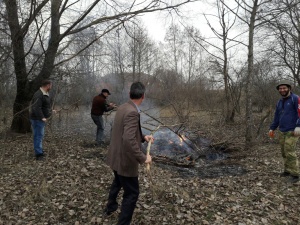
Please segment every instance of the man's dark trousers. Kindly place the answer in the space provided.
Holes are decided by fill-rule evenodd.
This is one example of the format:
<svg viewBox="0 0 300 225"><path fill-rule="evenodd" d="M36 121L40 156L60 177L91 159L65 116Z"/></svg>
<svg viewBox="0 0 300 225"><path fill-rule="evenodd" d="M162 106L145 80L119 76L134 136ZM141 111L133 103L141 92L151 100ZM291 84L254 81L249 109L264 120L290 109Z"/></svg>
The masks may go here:
<svg viewBox="0 0 300 225"><path fill-rule="evenodd" d="M101 115L99 116L95 115L91 115L92 118L94 122L97 126L96 140L97 144L102 144L104 141L104 123L103 116Z"/></svg>
<svg viewBox="0 0 300 225"><path fill-rule="evenodd" d="M109 197L107 205L107 212L112 212L117 210L118 206L118 204L116 200L119 192L122 187L124 191L123 198L121 208L121 212L119 216L118 224L116 225L129 225L132 219L132 217L134 210L135 209L139 194L139 186L138 177L125 177L120 175L119 176L115 170L114 173L114 180L113 180L109 194Z"/></svg>

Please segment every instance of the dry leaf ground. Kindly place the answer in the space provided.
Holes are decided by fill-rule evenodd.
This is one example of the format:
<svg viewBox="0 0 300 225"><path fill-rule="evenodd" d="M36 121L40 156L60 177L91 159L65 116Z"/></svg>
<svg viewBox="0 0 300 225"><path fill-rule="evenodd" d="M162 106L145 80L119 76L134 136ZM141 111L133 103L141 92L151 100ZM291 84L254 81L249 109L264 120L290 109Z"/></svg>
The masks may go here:
<svg viewBox="0 0 300 225"><path fill-rule="evenodd" d="M212 178L195 176L189 176L185 177L177 171L163 168L154 162L151 167L151 176L145 172L144 166L140 167L140 197L134 215L132 224L160 224L235 224L239 225L248 224L300 224L300 186L296 184L291 184L284 178L279 177L282 167L279 146L274 142L264 141L247 152L239 151L232 152L228 159L213 162L212 166L237 164L243 167L247 172L237 176L225 175ZM116 224L118 214L114 214L111 218L103 218L101 213L106 203L109 186L112 180L112 172L104 162L107 148L88 147L89 140L85 139L84 135L77 135L52 131L48 129L45 136L44 147L48 155L45 161L34 161L31 134L22 135L18 134L10 134L0 138L0 224L6 225L19 224L44 224L66 225L97 224Z"/></svg>

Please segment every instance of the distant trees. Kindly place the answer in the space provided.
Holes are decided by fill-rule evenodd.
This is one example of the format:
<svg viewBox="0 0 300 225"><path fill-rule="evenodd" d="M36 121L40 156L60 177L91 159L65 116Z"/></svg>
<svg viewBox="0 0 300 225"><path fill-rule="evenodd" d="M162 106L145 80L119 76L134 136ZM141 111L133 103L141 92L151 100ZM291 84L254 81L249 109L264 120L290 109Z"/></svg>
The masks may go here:
<svg viewBox="0 0 300 225"><path fill-rule="evenodd" d="M129 66L132 72L132 79L138 81L142 80L141 79L141 74L143 73L152 74L153 70L154 48L155 48L153 43L150 39L145 28L141 26L136 26L138 25L134 24L131 26L129 31L130 41L128 45L130 52L130 57Z"/></svg>
<svg viewBox="0 0 300 225"><path fill-rule="evenodd" d="M112 5L97 0L88 4L83 1L71 3L66 0L55 0L31 1L29 5L27 1L5 0L3 3L0 32L0 80L0 103L7 90L16 85L16 97L13 108L14 114L11 128L18 132L27 132L30 128L28 120L28 109L32 95L39 86L40 80L51 78L56 80L55 85L56 100L62 103L72 103L80 99L84 104L88 104L92 96L100 91L101 86L109 87L114 93L113 98L117 98L117 102L124 102L127 98L129 82L140 80L153 88L150 92L152 97L162 104L171 106L177 116L176 122L187 123L191 115L195 115L201 110L212 112L220 112L222 122L234 122L239 112L244 117L246 148L250 147L253 142L253 131L257 126L253 119L256 113L262 113L276 101L277 97L273 86L278 78L285 77L293 78L296 83L300 84L300 56L299 1L291 0L276 1L262 0L235 0L231 2L222 0L211 0L214 4L214 10L204 16L211 31L210 36L193 26L174 22L169 26L163 43L155 43L149 36L146 29L136 15L145 12L170 9L192 1L187 0L175 5L165 5L163 1L148 0L148 5L112 2Z"/></svg>
<svg viewBox="0 0 300 225"><path fill-rule="evenodd" d="M10 59L12 49L11 48L10 41L9 37L5 34L8 28L8 24L6 20L2 17L0 17L0 71L0 108L10 106L9 103L7 106L7 101L13 98L14 98L14 96L15 92L11 92L10 90L12 90L15 85L15 81L14 83L15 78L13 75L13 71L12 62L11 57ZM5 13L3 9L5 3L1 2L0 3L0 10L3 15Z"/></svg>
<svg viewBox="0 0 300 225"><path fill-rule="evenodd" d="M64 63L60 70L59 79L55 84L60 86L61 90L67 92L64 94L62 93L58 96L65 96L65 100L64 103L71 104L78 101L82 104L90 104L91 96L95 96L95 86L98 82L96 74L102 70L101 61L105 54L106 50L103 46L103 42L97 39L92 46L85 48L86 44L91 42L97 38L97 34L95 28L91 27L80 32L74 34L70 36L71 41L70 42L68 51L57 57L60 58L67 56L77 56Z"/></svg>
<svg viewBox="0 0 300 225"><path fill-rule="evenodd" d="M146 74L151 75L155 69L157 48L153 41L149 37L146 30L143 26L141 20L136 19L128 23L126 27L122 26L118 28L115 32L111 32L107 37L103 39L103 49L105 53L100 64L103 65L101 73L103 77L101 78L102 82L110 84L117 95L113 96L118 98L118 102L122 102L127 99L127 93L124 93L125 89L128 88L128 82L139 81L146 83L148 82L147 76L143 76Z"/></svg>
<svg viewBox="0 0 300 225"><path fill-rule="evenodd" d="M281 74L289 77L295 80L298 85L300 85L300 12L299 10L300 6L300 2L296 0L285 0L281 1L276 1L269 7L272 13L271 14L268 21L266 21L268 25L267 29L271 31L272 37L270 40L271 43L270 48L271 53L275 60L276 65L281 72Z"/></svg>
<svg viewBox="0 0 300 225"><path fill-rule="evenodd" d="M71 3L67 0L55 0L29 1L4 0L6 13L5 17L8 22L10 34L16 79L17 87L17 91L13 109L14 117L11 125L11 129L17 132L26 132L30 131L29 115L28 110L30 101L33 94L39 87L41 80L49 78L57 67L67 60L75 56L66 57L62 59L58 60L57 56L67 50L70 42L70 35L80 32L88 28L93 26L97 27L97 34L93 40L87 42L81 51L89 47L103 36L137 15L142 13L175 8L183 4L190 2L190 0L183 1L173 5L166 2L158 1L146 1L142 4L135 3L121 4L114 2L111 4L97 0L88 3L79 1Z"/></svg>
<svg viewBox="0 0 300 225"><path fill-rule="evenodd" d="M203 105L201 99L204 97L200 94L204 94L207 87L204 85L199 85L201 80L205 79L204 72L206 70L205 55L203 48L194 41L196 39L200 42L200 31L193 27L187 27L183 28L178 25L174 24L167 29L162 55L161 64L154 74L154 75L161 83L160 98L162 102L170 105L173 109L177 116L178 122L182 123L186 123L193 111L197 111L198 105Z"/></svg>
<svg viewBox="0 0 300 225"><path fill-rule="evenodd" d="M236 39L237 37L230 38L233 29L237 19L237 15L233 15L237 12L234 10L229 10L225 5L223 0L217 0L214 2L217 9L217 13L218 23L219 27L214 27L211 23L209 18L209 14L205 16L208 24L213 33L219 40L220 44L212 43L204 40L211 49L212 47L215 51L210 51L211 61L211 67L213 71L217 74L221 74L223 79L226 105L225 106L225 122L233 122L235 114L236 108L235 96L236 94L235 89L231 88L234 84L233 78L230 74L230 69L229 65L230 61L230 53L234 47L241 43ZM229 13L233 11L235 13Z"/></svg>

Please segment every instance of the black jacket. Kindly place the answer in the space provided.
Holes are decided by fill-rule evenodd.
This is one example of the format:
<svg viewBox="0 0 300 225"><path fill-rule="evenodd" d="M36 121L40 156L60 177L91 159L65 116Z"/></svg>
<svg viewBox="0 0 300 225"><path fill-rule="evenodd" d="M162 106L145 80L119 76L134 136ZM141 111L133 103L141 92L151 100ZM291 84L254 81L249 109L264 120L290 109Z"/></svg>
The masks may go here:
<svg viewBox="0 0 300 225"><path fill-rule="evenodd" d="M37 120L41 120L44 118L48 118L50 117L52 112L51 107L51 103L50 98L48 95L44 95L42 91L39 89L34 95L31 102L31 108L30 119Z"/></svg>

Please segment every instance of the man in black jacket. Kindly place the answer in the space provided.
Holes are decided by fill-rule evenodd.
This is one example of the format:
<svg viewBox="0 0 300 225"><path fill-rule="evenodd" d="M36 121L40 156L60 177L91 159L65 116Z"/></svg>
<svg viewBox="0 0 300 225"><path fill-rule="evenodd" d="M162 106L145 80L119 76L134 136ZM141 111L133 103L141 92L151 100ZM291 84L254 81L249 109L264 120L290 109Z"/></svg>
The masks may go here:
<svg viewBox="0 0 300 225"><path fill-rule="evenodd" d="M45 155L42 146L42 142L44 137L45 127L47 120L51 115L52 114L51 103L49 95L49 91L50 91L52 86L52 82L49 80L43 80L40 89L36 91L32 99L31 103L31 107L30 120L32 125L33 131L34 148L36 159L39 160L43 159Z"/></svg>

